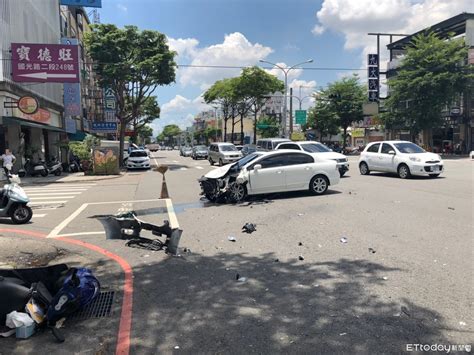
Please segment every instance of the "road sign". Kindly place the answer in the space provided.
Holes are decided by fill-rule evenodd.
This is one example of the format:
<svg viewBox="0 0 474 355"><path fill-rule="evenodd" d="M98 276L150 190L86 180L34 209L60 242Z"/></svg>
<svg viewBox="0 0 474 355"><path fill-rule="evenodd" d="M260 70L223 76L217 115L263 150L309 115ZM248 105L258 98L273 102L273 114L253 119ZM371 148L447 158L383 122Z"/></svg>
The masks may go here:
<svg viewBox="0 0 474 355"><path fill-rule="evenodd" d="M102 6L102 0L60 0L60 4L63 5L79 6L90 7L94 7L101 8Z"/></svg>
<svg viewBox="0 0 474 355"><path fill-rule="evenodd" d="M42 44L20 43L11 43L12 57L12 75L13 81L20 82L45 82L76 83L80 81L79 73L78 52L78 46L66 44Z"/></svg>
<svg viewBox="0 0 474 355"><path fill-rule="evenodd" d="M92 122L92 131L98 132L101 133L115 133L117 130L117 123L115 122Z"/></svg>
<svg viewBox="0 0 474 355"><path fill-rule="evenodd" d="M307 111L305 110L296 110L295 113L295 123L300 125L305 124L307 120L306 115L307 115Z"/></svg>

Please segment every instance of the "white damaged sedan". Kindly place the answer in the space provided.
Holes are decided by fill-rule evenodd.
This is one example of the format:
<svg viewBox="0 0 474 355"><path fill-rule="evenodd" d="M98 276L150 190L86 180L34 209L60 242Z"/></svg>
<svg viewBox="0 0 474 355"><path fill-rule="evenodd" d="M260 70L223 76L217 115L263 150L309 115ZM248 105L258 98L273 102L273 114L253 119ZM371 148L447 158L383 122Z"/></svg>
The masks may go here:
<svg viewBox="0 0 474 355"><path fill-rule="evenodd" d="M258 152L245 156L237 162L211 171L199 179L203 194L211 201L219 201L241 202L249 195L254 195L270 193L308 190L315 195L325 194L329 186L338 184L340 179L338 167L336 161L323 160L304 152L292 150L279 150L266 153Z"/></svg>

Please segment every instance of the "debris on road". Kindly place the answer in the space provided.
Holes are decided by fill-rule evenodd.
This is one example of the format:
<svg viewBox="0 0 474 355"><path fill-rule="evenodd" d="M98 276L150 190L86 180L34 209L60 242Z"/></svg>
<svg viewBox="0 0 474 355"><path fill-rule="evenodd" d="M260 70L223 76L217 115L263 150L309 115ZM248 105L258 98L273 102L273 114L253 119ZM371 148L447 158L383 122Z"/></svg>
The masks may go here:
<svg viewBox="0 0 474 355"><path fill-rule="evenodd" d="M301 242L298 243L299 246L303 246L303 243Z"/></svg>
<svg viewBox="0 0 474 355"><path fill-rule="evenodd" d="M341 237L340 242L343 243L347 243L348 241L347 237Z"/></svg>
<svg viewBox="0 0 474 355"><path fill-rule="evenodd" d="M235 242L236 242L237 239L236 238L232 236L228 236L228 241Z"/></svg>
<svg viewBox="0 0 474 355"><path fill-rule="evenodd" d="M299 215L300 217L306 215L303 213L298 213L298 217Z"/></svg>
<svg viewBox="0 0 474 355"><path fill-rule="evenodd" d="M192 250L188 248L184 248L183 251L185 253L190 253L191 251Z"/></svg>
<svg viewBox="0 0 474 355"><path fill-rule="evenodd" d="M376 250L370 247L369 246L368 250L370 253L375 254L376 252Z"/></svg>
<svg viewBox="0 0 474 355"><path fill-rule="evenodd" d="M179 346L175 346L174 349L179 350L181 348Z"/></svg>
<svg viewBox="0 0 474 355"><path fill-rule="evenodd" d="M403 306L401 308L401 312L408 316L409 317L411 317L410 313L407 307Z"/></svg>
<svg viewBox="0 0 474 355"><path fill-rule="evenodd" d="M274 262L279 262L279 261L278 257L277 259L274 259Z"/></svg>
<svg viewBox="0 0 474 355"><path fill-rule="evenodd" d="M342 336L347 335L347 333L343 332L345 333L341 333L338 335Z"/></svg>
<svg viewBox="0 0 474 355"><path fill-rule="evenodd" d="M256 224L252 223L246 223L242 228L242 232L244 232L250 234L256 231Z"/></svg>
<svg viewBox="0 0 474 355"><path fill-rule="evenodd" d="M454 207L448 207L448 209L452 210L456 210L455 209Z"/></svg>
<svg viewBox="0 0 474 355"><path fill-rule="evenodd" d="M466 323L462 321L460 321L459 324L461 326L466 326Z"/></svg>
<svg viewBox="0 0 474 355"><path fill-rule="evenodd" d="M385 276L381 278L384 280L388 280L388 277Z"/></svg>
<svg viewBox="0 0 474 355"><path fill-rule="evenodd" d="M237 272L236 277L236 281L238 282L242 282L242 283L247 281L247 278L245 277L241 277Z"/></svg>
<svg viewBox="0 0 474 355"><path fill-rule="evenodd" d="M298 258L300 261L304 260L304 258L301 254Z"/></svg>

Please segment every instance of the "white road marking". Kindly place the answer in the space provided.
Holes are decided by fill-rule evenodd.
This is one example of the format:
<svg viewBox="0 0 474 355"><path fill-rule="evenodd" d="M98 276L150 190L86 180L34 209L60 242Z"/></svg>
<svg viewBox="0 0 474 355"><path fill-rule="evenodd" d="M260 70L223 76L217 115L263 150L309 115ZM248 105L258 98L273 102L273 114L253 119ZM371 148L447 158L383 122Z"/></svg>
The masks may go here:
<svg viewBox="0 0 474 355"><path fill-rule="evenodd" d="M179 170L183 171L188 170L187 168L183 167L182 166Z"/></svg>
<svg viewBox="0 0 474 355"><path fill-rule="evenodd" d="M48 234L47 238L56 238L62 230L84 210L87 208L88 204L86 203L81 206L74 212L57 226Z"/></svg>
<svg viewBox="0 0 474 355"><path fill-rule="evenodd" d="M46 216L46 214L36 214L34 213L32 217L33 218L42 218Z"/></svg>
<svg viewBox="0 0 474 355"><path fill-rule="evenodd" d="M46 195L42 194L44 195L36 195L32 197L32 195L28 195L31 201L40 199L39 200L47 198L49 200L55 200L60 199L67 198L71 199L77 197L75 196L64 195L58 196L52 196Z"/></svg>
<svg viewBox="0 0 474 355"><path fill-rule="evenodd" d="M196 170L197 169L203 170L204 168L201 166L196 166Z"/></svg>
<svg viewBox="0 0 474 355"><path fill-rule="evenodd" d="M63 195L78 195L82 193L83 192L70 192L64 193L66 192L59 193L53 192L55 193L50 193L48 192L47 194L43 193L39 193L35 192L36 193L28 193L28 195L29 197L34 196L46 196Z"/></svg>
<svg viewBox="0 0 474 355"><path fill-rule="evenodd" d="M63 237L79 236L84 235L100 235L105 234L105 231L99 231L95 232L84 232L74 233L66 234L56 235L56 238Z"/></svg>
<svg viewBox="0 0 474 355"><path fill-rule="evenodd" d="M31 193L38 192L83 192L89 190L86 188L69 188L65 189L47 188L41 188L32 189L24 188L23 190L26 192L33 192Z"/></svg>
<svg viewBox="0 0 474 355"><path fill-rule="evenodd" d="M54 201L34 201L30 202L30 205L39 205L52 204L65 203L68 201L66 200L56 200Z"/></svg>

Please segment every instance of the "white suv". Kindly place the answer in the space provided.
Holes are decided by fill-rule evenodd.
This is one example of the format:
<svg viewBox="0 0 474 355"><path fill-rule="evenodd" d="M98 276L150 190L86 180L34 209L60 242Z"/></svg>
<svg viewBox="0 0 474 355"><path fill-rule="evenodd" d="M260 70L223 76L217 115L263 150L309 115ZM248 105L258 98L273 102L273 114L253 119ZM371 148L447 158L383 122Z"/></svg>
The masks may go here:
<svg viewBox="0 0 474 355"><path fill-rule="evenodd" d="M230 143L212 143L209 148L208 160L212 166L217 162L221 166L228 163L234 162L242 158L242 153L238 150L234 144Z"/></svg>
<svg viewBox="0 0 474 355"><path fill-rule="evenodd" d="M278 144L275 149L277 150L284 149L300 150L309 153L314 156L326 160L331 160L336 161L340 176L341 178L349 169L349 165L347 157L344 155L333 151L321 143L314 141L306 141L290 142L292 141Z"/></svg>
<svg viewBox="0 0 474 355"><path fill-rule="evenodd" d="M360 173L365 176L372 171L376 171L397 173L399 177L403 179L408 178L413 175L437 177L444 171L442 158L437 154L427 152L417 145L408 141L383 141L381 142L374 142L369 144L360 155L359 164Z"/></svg>

